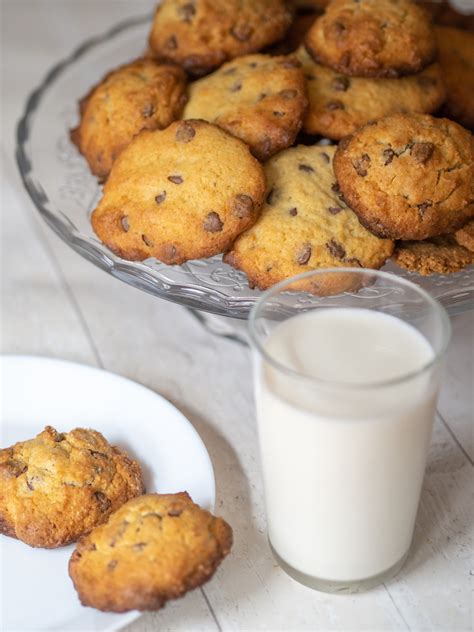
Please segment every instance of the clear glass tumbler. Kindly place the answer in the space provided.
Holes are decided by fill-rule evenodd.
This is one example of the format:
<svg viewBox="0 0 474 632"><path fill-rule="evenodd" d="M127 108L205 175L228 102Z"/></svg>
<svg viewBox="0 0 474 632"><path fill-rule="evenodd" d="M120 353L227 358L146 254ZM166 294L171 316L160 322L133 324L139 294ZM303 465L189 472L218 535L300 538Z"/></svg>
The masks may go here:
<svg viewBox="0 0 474 632"><path fill-rule="evenodd" d="M450 338L450 323L444 308L418 286L391 274L370 270L340 269L312 271L278 284L262 295L250 314L249 327L254 354L254 375L260 450L264 484L269 543L278 562L287 573L305 585L327 592L355 592L373 587L397 573L407 557L412 538L427 457L440 382L442 360Z"/></svg>

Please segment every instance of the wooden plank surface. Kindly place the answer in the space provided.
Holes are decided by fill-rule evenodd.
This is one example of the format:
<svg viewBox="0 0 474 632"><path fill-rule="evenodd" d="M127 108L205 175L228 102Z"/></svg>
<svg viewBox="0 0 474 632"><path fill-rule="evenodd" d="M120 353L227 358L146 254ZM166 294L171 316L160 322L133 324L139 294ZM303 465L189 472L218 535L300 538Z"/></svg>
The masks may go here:
<svg viewBox="0 0 474 632"><path fill-rule="evenodd" d="M189 417L207 445L215 468L218 495L217 510L235 529L234 551L209 584L155 614L146 614L127 628L129 632L149 632L156 630L439 630L467 632L472 627L472 601L469 587L473 521L472 420L472 314L454 318L454 334L427 473L417 523L413 548L406 566L397 579L370 592L355 596L327 595L306 589L285 575L274 562L266 542L265 523L252 394L250 354L244 346L209 334L186 309L135 290L99 271L64 245L39 219L19 180L13 160L13 130L27 94L51 65L84 39L129 15L144 13L151 3L17 0L2 3L4 29L1 43L15 59L14 69L3 63L2 163L2 352L48 355L100 366L139 381L165 396Z"/></svg>

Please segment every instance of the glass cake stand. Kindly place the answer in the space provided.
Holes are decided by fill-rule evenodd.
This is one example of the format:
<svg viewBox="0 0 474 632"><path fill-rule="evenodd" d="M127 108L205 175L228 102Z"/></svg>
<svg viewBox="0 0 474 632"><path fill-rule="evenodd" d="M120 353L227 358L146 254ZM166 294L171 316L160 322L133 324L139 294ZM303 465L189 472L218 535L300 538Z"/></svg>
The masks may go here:
<svg viewBox="0 0 474 632"><path fill-rule="evenodd" d="M66 59L59 62L51 69L41 84L29 97L17 131L17 161L25 187L42 217L55 232L77 252L103 270L136 288L191 308L196 316L216 333L242 339L237 321L210 318L206 313L244 321L261 292L249 288L245 275L223 263L221 256L187 262L179 266L168 266L152 258L142 262L129 262L115 255L96 238L90 225L90 215L101 194L100 186L90 173L86 163L69 139L69 130L78 122L78 100L111 69L143 54L152 16L146 15L118 24L104 34L86 41ZM474 309L474 266L452 275L423 277L404 271L390 263L383 268L417 283L439 300L451 314Z"/></svg>

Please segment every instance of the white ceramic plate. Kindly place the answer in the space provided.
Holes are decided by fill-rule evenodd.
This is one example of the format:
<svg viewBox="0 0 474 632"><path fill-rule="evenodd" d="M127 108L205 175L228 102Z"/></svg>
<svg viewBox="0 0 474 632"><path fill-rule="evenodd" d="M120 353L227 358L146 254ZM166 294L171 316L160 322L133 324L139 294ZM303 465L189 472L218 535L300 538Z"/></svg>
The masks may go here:
<svg viewBox="0 0 474 632"><path fill-rule="evenodd" d="M110 442L123 448L142 465L147 491L169 492L188 491L195 502L210 510L214 508L215 484L211 461L202 440L188 420L165 399L143 386L109 372L67 362L39 357L17 356L2 356L0 360L0 445L4 447L32 437L48 424L63 432L78 426L93 428L103 433ZM139 616L138 611L121 615L105 613L81 606L67 572L67 564L74 546L51 550L34 549L11 538L0 536L0 627L4 632L52 630L110 631L118 629Z"/></svg>

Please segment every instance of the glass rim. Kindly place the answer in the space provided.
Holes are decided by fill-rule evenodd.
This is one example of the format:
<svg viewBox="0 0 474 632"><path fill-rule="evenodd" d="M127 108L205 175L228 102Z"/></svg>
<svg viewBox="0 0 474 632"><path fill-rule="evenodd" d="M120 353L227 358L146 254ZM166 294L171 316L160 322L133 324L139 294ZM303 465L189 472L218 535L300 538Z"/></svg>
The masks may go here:
<svg viewBox="0 0 474 632"><path fill-rule="evenodd" d="M410 380L430 370L442 359L448 347L452 330L449 317L444 307L425 290L416 284L392 273L368 268L340 267L311 270L281 281L264 292L253 306L249 314L248 323L249 336L253 348L257 350L264 359L277 370L293 378L306 381L323 386L350 389L370 389L394 386ZM271 297L280 293L287 286L310 277L342 272L352 274L370 274L411 289L418 293L434 310L440 319L442 332L442 341L439 349L428 362L418 369L387 380L359 383L323 379L299 372L284 365L271 356L260 341L256 328L257 320L263 307ZM342 292L335 296L350 294L349 292ZM305 293L303 289L295 292Z"/></svg>

